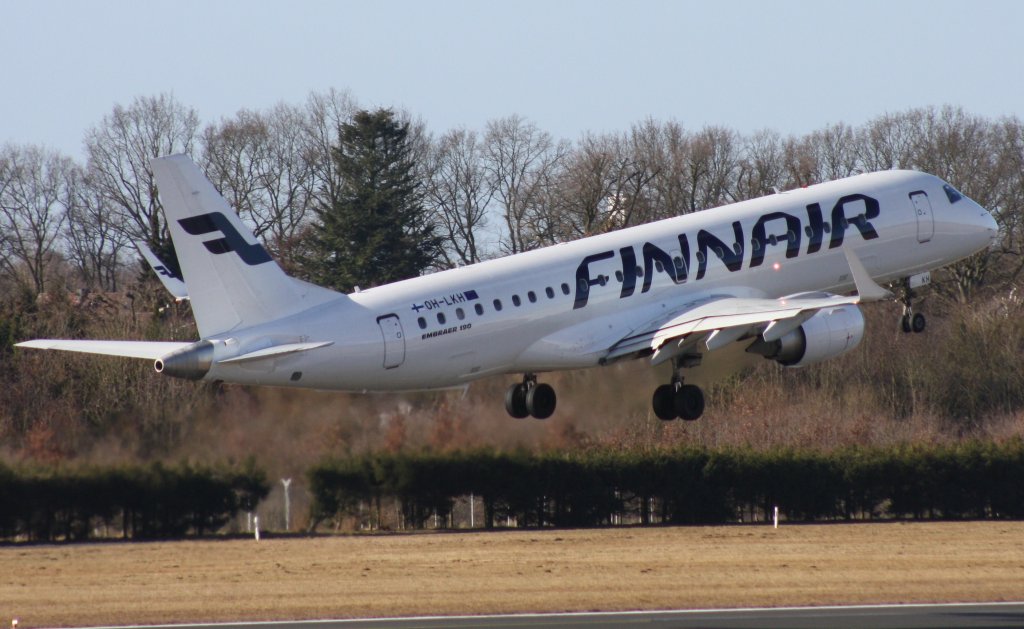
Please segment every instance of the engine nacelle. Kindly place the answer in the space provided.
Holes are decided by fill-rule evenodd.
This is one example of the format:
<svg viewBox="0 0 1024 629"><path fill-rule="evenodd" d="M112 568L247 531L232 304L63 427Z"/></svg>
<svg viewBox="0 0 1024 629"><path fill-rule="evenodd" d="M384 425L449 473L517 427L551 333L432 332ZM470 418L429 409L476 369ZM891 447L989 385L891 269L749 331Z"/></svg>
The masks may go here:
<svg viewBox="0 0 1024 629"><path fill-rule="evenodd" d="M798 328L778 340L769 342L761 337L746 350L774 360L787 367L800 367L813 364L839 356L855 348L863 338L865 324L863 315L856 305L848 305L818 311Z"/></svg>
<svg viewBox="0 0 1024 629"><path fill-rule="evenodd" d="M212 366L214 351L213 344L209 341L199 341L189 346L173 352L155 361L154 365L156 372L164 375L192 380L198 380L203 378Z"/></svg>

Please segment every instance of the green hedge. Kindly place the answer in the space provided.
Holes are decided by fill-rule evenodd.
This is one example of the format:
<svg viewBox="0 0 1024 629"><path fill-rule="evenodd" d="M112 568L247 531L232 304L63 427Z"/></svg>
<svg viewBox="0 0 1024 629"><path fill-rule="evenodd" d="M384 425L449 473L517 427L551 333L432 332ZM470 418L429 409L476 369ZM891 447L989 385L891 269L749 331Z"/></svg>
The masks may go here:
<svg viewBox="0 0 1024 629"><path fill-rule="evenodd" d="M446 454L380 454L321 462L309 471L313 527L325 520L356 514L367 505L379 509L383 500L397 501L406 528L420 528L435 514L443 523L458 499L473 494L483 503L483 526L490 528L509 519L528 527L581 527L628 523L703 524L769 520L776 505L785 519L796 521L890 518L1024 518L1024 442L1018 440L1003 444L977 442L946 446L904 446L885 449L849 448L830 452L685 449L667 452L594 451L537 455L518 453L474 452Z"/></svg>
<svg viewBox="0 0 1024 629"><path fill-rule="evenodd" d="M155 463L147 466L40 470L17 470L0 465L0 539L36 541L77 541L100 535L140 539L165 539L212 533L224 526L241 509L250 510L270 491L265 474L250 464L238 469L219 469L195 467L183 464L174 468Z"/></svg>

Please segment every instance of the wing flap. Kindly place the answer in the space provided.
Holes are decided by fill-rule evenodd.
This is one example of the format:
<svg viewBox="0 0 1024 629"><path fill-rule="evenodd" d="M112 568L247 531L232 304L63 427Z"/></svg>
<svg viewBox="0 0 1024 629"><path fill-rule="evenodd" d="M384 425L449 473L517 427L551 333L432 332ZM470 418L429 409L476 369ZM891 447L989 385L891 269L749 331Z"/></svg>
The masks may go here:
<svg viewBox="0 0 1024 629"><path fill-rule="evenodd" d="M640 328L641 332L633 334L621 340L610 349L604 360L608 362L640 352L657 351L665 342L698 333L712 332L736 328L748 329L754 326L771 326L776 323L783 330L790 325L780 323L826 308L858 303L861 299L857 296L841 296L818 293L809 293L774 299L718 296L685 306L671 314ZM712 342L713 348L717 349L725 343Z"/></svg>
<svg viewBox="0 0 1024 629"><path fill-rule="evenodd" d="M166 342L132 341L88 340L38 339L15 344L15 347L48 350L56 350L105 355L154 360L161 358L174 351L190 346L193 342Z"/></svg>

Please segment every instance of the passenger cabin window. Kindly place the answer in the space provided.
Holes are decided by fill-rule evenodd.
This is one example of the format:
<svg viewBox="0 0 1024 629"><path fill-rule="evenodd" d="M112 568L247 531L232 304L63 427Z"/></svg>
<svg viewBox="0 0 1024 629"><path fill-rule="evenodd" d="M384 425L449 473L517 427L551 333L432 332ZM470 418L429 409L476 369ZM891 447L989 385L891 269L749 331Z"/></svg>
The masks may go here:
<svg viewBox="0 0 1024 629"><path fill-rule="evenodd" d="M446 317L445 317L444 313L440 312L437 315L437 319L438 323L444 325L446 321Z"/></svg>
<svg viewBox="0 0 1024 629"><path fill-rule="evenodd" d="M566 283L562 283L561 286L561 290L564 295L569 295L570 293L570 289L568 284Z"/></svg>
<svg viewBox="0 0 1024 629"><path fill-rule="evenodd" d="M528 291L527 295L529 300L531 303L535 303L537 299L534 291Z"/></svg>
<svg viewBox="0 0 1024 629"><path fill-rule="evenodd" d="M546 287L545 291L547 296L549 299L553 299L555 296L554 290L550 287Z"/></svg>
<svg viewBox="0 0 1024 629"><path fill-rule="evenodd" d="M464 311L461 307L456 309L456 315L458 320L462 320L466 317Z"/></svg>
<svg viewBox="0 0 1024 629"><path fill-rule="evenodd" d="M477 315L483 315L484 313L484 309L482 305L478 303L474 305L474 309Z"/></svg>
<svg viewBox="0 0 1024 629"><path fill-rule="evenodd" d="M517 307L521 305L521 301L519 296L517 295L513 295L512 298L513 305Z"/></svg>
<svg viewBox="0 0 1024 629"><path fill-rule="evenodd" d="M493 305L496 311L501 311L502 309L502 304L500 300L501 299L496 299L493 301Z"/></svg>
<svg viewBox="0 0 1024 629"><path fill-rule="evenodd" d="M964 195L948 184L943 185L943 189L950 203L954 204L962 199Z"/></svg>
<svg viewBox="0 0 1024 629"><path fill-rule="evenodd" d="M417 321L420 328L420 329L424 329L427 327L427 323L424 317L419 317Z"/></svg>

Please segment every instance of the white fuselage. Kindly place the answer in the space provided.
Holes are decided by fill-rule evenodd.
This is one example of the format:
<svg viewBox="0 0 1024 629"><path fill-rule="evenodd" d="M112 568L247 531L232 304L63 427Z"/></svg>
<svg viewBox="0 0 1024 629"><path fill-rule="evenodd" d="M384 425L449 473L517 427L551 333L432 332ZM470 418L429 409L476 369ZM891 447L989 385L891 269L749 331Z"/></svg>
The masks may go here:
<svg viewBox="0 0 1024 629"><path fill-rule="evenodd" d="M660 314L714 294L774 298L806 291L849 292L854 286L843 248L852 247L872 278L883 283L938 268L972 254L990 244L996 229L992 216L966 196L953 204L940 179L920 172L892 171L863 175L730 205L358 292L266 324L212 336L216 360L204 379L256 384L362 391L453 387L492 374L537 372L599 365L611 345ZM217 361L277 343L331 341L331 346L253 363L225 364Z"/></svg>

